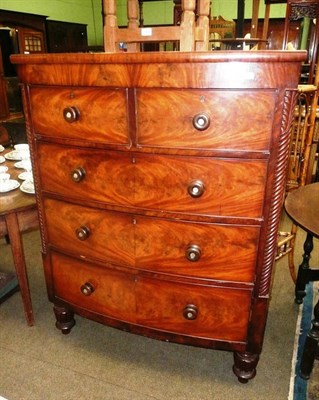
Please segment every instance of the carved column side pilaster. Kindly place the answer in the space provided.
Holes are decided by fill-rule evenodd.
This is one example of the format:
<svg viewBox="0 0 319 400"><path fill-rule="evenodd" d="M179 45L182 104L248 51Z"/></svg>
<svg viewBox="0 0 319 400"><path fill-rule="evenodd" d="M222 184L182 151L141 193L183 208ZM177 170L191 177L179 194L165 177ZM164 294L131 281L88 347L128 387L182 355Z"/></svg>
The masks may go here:
<svg viewBox="0 0 319 400"><path fill-rule="evenodd" d="M298 90L286 90L283 102L283 114L278 147L277 161L276 165L271 198L271 207L268 220L266 239L260 283L259 286L258 297L268 297L271 278L272 267L274 262L275 249L277 245L277 235L281 211L283 203L285 188L286 173L289 153L289 149L291 126L294 114L294 108L297 100Z"/></svg>
<svg viewBox="0 0 319 400"><path fill-rule="evenodd" d="M30 144L30 152L32 163L33 172L36 166L34 150L33 145L33 136L31 132L30 119L31 121L31 114L28 106L29 102L27 101L28 93L28 88L23 84L21 88L23 107L24 112L26 127L26 131L28 143ZM37 171L35 171L34 178L35 194L37 205L41 239L42 245L42 252L46 254L46 241L44 235L44 226L43 213L40 204L40 200L39 195L40 191L38 186Z"/></svg>

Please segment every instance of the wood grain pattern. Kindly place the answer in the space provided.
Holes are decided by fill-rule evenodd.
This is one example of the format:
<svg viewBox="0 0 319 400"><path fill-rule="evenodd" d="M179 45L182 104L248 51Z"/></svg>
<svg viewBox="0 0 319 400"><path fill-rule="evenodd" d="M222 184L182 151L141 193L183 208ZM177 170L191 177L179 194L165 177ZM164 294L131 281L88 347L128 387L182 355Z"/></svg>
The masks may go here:
<svg viewBox="0 0 319 400"><path fill-rule="evenodd" d="M175 148L226 149L264 151L269 150L270 140L276 96L276 91L258 91L248 90L242 91L192 90L137 90L137 113L138 145ZM210 126L203 131L196 130L193 124L194 115L205 113L210 119ZM253 108L255 112L251 112Z"/></svg>
<svg viewBox="0 0 319 400"><path fill-rule="evenodd" d="M52 252L51 255L52 275L54 282L54 296L72 304L79 305L83 307L108 316L122 320L132 322L135 318L136 309L135 290L135 276L124 273L120 271L100 268L90 263L82 261L77 261L71 258ZM85 296L81 291L81 286L87 282L91 283L95 290L91 296Z"/></svg>
<svg viewBox="0 0 319 400"><path fill-rule="evenodd" d="M33 125L36 133L46 136L69 138L75 141L83 139L95 143L110 143L124 145L129 143L128 127L126 113L127 103L126 105L126 90L84 89L71 88L32 88L30 96L30 104L32 113ZM63 110L67 107L76 107L79 111L79 120L71 123L67 122L63 117Z"/></svg>
<svg viewBox="0 0 319 400"><path fill-rule="evenodd" d="M300 69L300 64L306 57L306 51L281 52L277 51L230 51L226 52L168 52L164 54L155 52L145 53L73 54L45 54L28 56L22 55L12 55L10 59L15 64L19 64L19 75L22 80L34 84L83 86L142 87L193 88L221 88L225 89L244 88L293 88L297 86Z"/></svg>
<svg viewBox="0 0 319 400"><path fill-rule="evenodd" d="M172 275L181 275L227 281L253 283L256 258L256 248L259 237L259 228L184 222L176 222L154 218L149 218L138 215L99 210L92 208L80 206L46 198L44 204L48 241L53 247L78 257L122 265L149 271L160 272ZM189 261L186 256L186 251L190 244L195 244L201 248L201 258L195 262ZM90 232L87 240L79 240L76 235L76 230L84 225Z"/></svg>
<svg viewBox="0 0 319 400"><path fill-rule="evenodd" d="M132 275L113 269L104 269L91 264L54 253L52 253L53 276L55 283L55 294L58 298L86 309L126 322L150 327L180 334L218 339L238 341L245 341L247 332L246 328L249 316L251 290L242 290L175 283L146 278L142 274ZM183 309L188 304L195 304L199 310L198 318L193 321L186 320L183 315ZM94 288L93 294L89 296L84 296L79 288L86 282L90 282Z"/></svg>
<svg viewBox="0 0 319 400"><path fill-rule="evenodd" d="M206 158L189 158L174 156L151 155L134 153L79 149L54 145L40 144L38 150L38 161L40 168L40 177L42 185L42 190L76 198L88 199L114 204L161 210L210 215L218 215L244 217L260 217L262 212L267 166L267 162L263 160L249 160ZM204 194L198 198L192 198L188 192L189 185L196 179L203 181L205 188ZM73 182L71 178L72 171L79 167L83 168L86 173L85 178L79 183Z"/></svg>
<svg viewBox="0 0 319 400"><path fill-rule="evenodd" d="M138 323L147 326L172 332L204 338L219 339L233 341L246 341L247 337L247 325L249 317L251 294L251 290L241 290L190 285L184 284L153 280L142 277L139 280L137 287L137 313ZM183 315L184 307L189 304L194 304L198 309L198 317L194 320L190 321L185 319Z"/></svg>

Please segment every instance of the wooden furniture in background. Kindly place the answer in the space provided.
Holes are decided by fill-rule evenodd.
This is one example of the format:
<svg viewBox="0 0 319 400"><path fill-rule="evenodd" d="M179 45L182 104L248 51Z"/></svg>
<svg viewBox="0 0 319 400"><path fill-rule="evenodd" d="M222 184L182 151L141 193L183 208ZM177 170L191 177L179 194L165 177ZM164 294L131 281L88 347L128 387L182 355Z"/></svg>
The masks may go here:
<svg viewBox="0 0 319 400"><path fill-rule="evenodd" d="M285 208L288 214L296 224L307 232L304 248L303 260L299 267L295 291L296 296L295 300L297 304L301 304L306 294L305 289L306 285L310 282L319 280L319 268L311 269L309 263L314 245L313 242L313 237L319 238L319 213L318 209L319 187L319 183L312 184L303 186L288 194L285 204ZM319 347L319 300L314 309L314 316L312 328L308 333L304 346L300 367L300 374L302 378L309 379L311 374L315 359L318 355Z"/></svg>
<svg viewBox="0 0 319 400"><path fill-rule="evenodd" d="M208 50L209 30L210 0L198 0L197 5L198 15L195 20L195 8L196 4L195 0L182 0L182 17L180 25L147 27L139 27L139 9L138 0L127 0L127 11L128 23L127 28L119 28L117 23L116 8L116 0L103 0L104 28L104 48L105 52L120 52L120 43L125 43L127 51L140 51L141 43L154 42L164 42L166 41L179 42L179 51L203 51Z"/></svg>
<svg viewBox="0 0 319 400"><path fill-rule="evenodd" d="M314 81L314 85L298 85L298 98L293 121L290 143L287 177L286 191L289 192L312 182L316 179L318 168L318 150L319 128L318 98L319 78L319 70L316 70ZM279 232L278 237L277 254L276 258L278 259L287 254L290 273L294 282L296 282L296 270L294 260L294 248L297 231L297 225L293 223L289 232Z"/></svg>
<svg viewBox="0 0 319 400"><path fill-rule="evenodd" d="M308 58L307 62L309 65L309 69L308 84L312 84L315 76L316 64L318 55L319 37L319 4L318 0L287 0L287 5L285 23L283 46L285 50L290 40L290 27L291 21L302 20L303 18L304 41L303 45L303 35L301 36L300 43L298 48L308 50ZM306 28L306 21L310 26L310 30L308 24ZM317 20L317 23L312 22Z"/></svg>
<svg viewBox="0 0 319 400"><path fill-rule="evenodd" d="M75 324L74 313L111 326L162 340L234 352L234 372L243 384L254 377L262 346L269 302L278 226L284 194L290 129L296 97L301 63L305 57L305 52L164 52L160 53L129 53L28 56L14 55L11 60L16 64L23 87L29 141L31 145L40 219L44 266L49 298L54 304L58 328L66 335Z"/></svg>
<svg viewBox="0 0 319 400"><path fill-rule="evenodd" d="M8 235L9 240L12 251L13 260L22 298L26 319L29 326L34 325L34 318L30 293L27 272L27 268L24 256L22 234L31 230L38 229L39 225L35 196L23 193L19 188L13 191L5 193L0 193L0 237ZM21 170L15 168L12 161L7 161L6 164L9 168L8 172L11 174L12 179L16 179ZM6 154L1 152L1 155Z"/></svg>
<svg viewBox="0 0 319 400"><path fill-rule="evenodd" d="M0 26L4 28L0 30L0 45L2 56L0 60L2 72L0 76L0 101L0 119L9 119L15 115L22 116L22 109L20 89L16 77L16 73L9 60L10 54L19 53L47 52L46 41L45 27L46 16L5 10L0 10Z"/></svg>
<svg viewBox="0 0 319 400"><path fill-rule="evenodd" d="M48 52L54 53L77 52L88 52L87 25L78 23L65 22L52 20L46 20L47 32L47 36Z"/></svg>
<svg viewBox="0 0 319 400"><path fill-rule="evenodd" d="M221 39L228 38L235 38L236 34L236 25L235 21L231 20L231 21L226 20L221 16L217 16L219 17L212 17L210 21L210 34L217 33Z"/></svg>
<svg viewBox="0 0 319 400"><path fill-rule="evenodd" d="M47 16L4 10L0 10L0 52L0 120L9 120L22 117L22 104L19 83L16 76L16 72L10 62L10 54L23 53L27 54L53 52L83 52L88 51L86 25L66 22L47 20Z"/></svg>

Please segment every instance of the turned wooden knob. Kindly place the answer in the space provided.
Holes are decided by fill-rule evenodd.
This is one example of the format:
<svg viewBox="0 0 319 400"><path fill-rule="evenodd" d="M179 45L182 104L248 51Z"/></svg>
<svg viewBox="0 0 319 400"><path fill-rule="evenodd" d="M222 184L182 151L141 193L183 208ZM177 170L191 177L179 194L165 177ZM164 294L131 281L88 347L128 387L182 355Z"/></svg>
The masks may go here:
<svg viewBox="0 0 319 400"><path fill-rule="evenodd" d="M199 260L201 256L201 250L199 246L194 244L191 244L186 250L186 258L190 261L194 262Z"/></svg>
<svg viewBox="0 0 319 400"><path fill-rule="evenodd" d="M77 238L82 241L86 240L89 236L90 235L90 231L88 227L84 226L79 227L81 228L76 229L75 233Z"/></svg>
<svg viewBox="0 0 319 400"><path fill-rule="evenodd" d="M207 114L203 113L202 113L195 115L193 118L193 124L194 128L200 131L202 131L208 128L210 124L210 118Z"/></svg>
<svg viewBox="0 0 319 400"><path fill-rule="evenodd" d="M79 167L75 169L71 172L71 177L73 181L77 183L83 180L86 174L85 170L81 167Z"/></svg>
<svg viewBox="0 0 319 400"><path fill-rule="evenodd" d="M80 289L83 295L88 296L90 296L95 290L94 286L89 282L86 282L86 283L82 285Z"/></svg>
<svg viewBox="0 0 319 400"><path fill-rule="evenodd" d="M74 106L69 106L71 107L66 107L63 111L63 116L66 122L70 123L74 122L78 120L80 116L80 111Z"/></svg>
<svg viewBox="0 0 319 400"><path fill-rule="evenodd" d="M190 320L194 320L197 318L198 314L198 309L195 305L191 304L189 304L184 308L183 313L183 315L185 319Z"/></svg>
<svg viewBox="0 0 319 400"><path fill-rule="evenodd" d="M204 192L205 188L203 182L200 180L193 180L188 186L188 192L190 195L191 196L195 198L202 196L202 195Z"/></svg>

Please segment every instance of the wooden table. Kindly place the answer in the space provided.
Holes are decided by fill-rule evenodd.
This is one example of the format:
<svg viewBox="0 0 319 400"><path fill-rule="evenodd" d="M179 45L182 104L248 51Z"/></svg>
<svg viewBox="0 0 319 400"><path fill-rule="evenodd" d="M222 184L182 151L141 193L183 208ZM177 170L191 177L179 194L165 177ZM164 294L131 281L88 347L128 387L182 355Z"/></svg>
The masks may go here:
<svg viewBox="0 0 319 400"><path fill-rule="evenodd" d="M38 228L38 216L35 196L22 192L19 188L6 193L0 193L0 237L8 235L12 251L13 259L22 297L27 322L31 327L34 323L34 320L25 259L23 247L22 234L27 231ZM14 167L15 162L6 160L6 162L1 164L9 167L8 171L11 175L11 179L18 179L17 177L23 170ZM0 154L3 155L10 150L6 150Z"/></svg>
<svg viewBox="0 0 319 400"><path fill-rule="evenodd" d="M309 265L310 256L313 249L313 237L319 238L319 183L314 183L299 188L289 193L286 199L285 204L286 211L293 221L307 232L304 248L303 261L299 267L295 291L296 298L295 299L296 303L301 304L306 293L305 286L311 281L319 281L319 269L311 269ZM313 366L315 358L319 351L319 300L314 309L314 318L312 322L313 325L307 336L303 352L300 369L300 375L305 379L309 379Z"/></svg>

